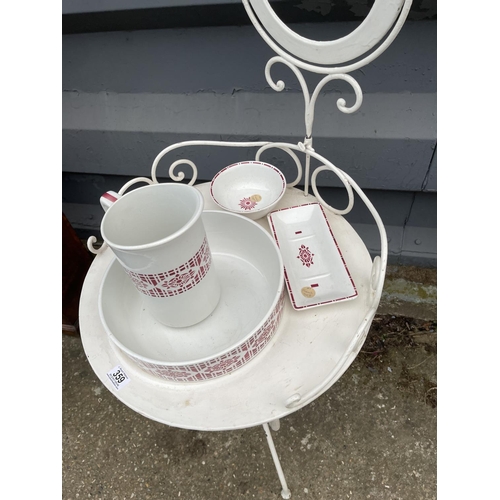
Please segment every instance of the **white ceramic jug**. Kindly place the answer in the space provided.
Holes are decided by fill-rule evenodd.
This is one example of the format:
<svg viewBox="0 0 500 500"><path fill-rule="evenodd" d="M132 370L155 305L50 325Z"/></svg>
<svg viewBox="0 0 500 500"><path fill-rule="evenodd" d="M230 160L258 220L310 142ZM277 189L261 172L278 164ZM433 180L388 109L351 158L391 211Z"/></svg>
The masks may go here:
<svg viewBox="0 0 500 500"><path fill-rule="evenodd" d="M196 188L184 184L170 183L160 183L137 188L123 195L110 191L101 196L101 204L106 212L101 223L101 235L144 298L144 303L155 320L172 327L185 327L198 323L211 314L217 305L220 297L220 285L213 265L212 258L201 216L203 208L203 197Z"/></svg>

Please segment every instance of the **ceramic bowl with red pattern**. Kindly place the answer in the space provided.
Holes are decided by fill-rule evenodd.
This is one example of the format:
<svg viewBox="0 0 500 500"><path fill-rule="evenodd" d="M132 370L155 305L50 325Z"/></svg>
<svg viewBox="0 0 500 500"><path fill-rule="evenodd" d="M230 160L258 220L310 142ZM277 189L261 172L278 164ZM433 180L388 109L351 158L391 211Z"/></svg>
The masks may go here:
<svg viewBox="0 0 500 500"><path fill-rule="evenodd" d="M266 215L273 209L285 194L286 184L285 178L281 171L272 165L258 161L244 161L227 166L216 174L211 182L210 193L213 200L218 206L230 212L243 215L253 220L257 220Z"/></svg>

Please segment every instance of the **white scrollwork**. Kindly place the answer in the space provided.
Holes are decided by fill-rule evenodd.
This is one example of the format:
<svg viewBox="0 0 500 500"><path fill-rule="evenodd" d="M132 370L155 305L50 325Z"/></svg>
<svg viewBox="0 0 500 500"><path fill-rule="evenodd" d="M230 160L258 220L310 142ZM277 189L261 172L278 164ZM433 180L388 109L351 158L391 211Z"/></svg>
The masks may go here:
<svg viewBox="0 0 500 500"><path fill-rule="evenodd" d="M97 241L97 238L94 236L90 236L87 241L87 247L88 249L92 254L97 255L104 251L107 247L107 245L104 241L102 244L99 248L94 247L94 245Z"/></svg>
<svg viewBox="0 0 500 500"><path fill-rule="evenodd" d="M273 148L281 149L290 155L295 162L298 172L297 176L295 180L289 183L287 183L287 187L292 187L298 184L301 180L303 171L301 162L297 155L289 148L284 146L281 146L271 143L261 147L257 152L255 158L258 162L262 153L267 150Z"/></svg>
<svg viewBox="0 0 500 500"><path fill-rule="evenodd" d="M314 113L316 102L321 91L328 82L335 80L342 80L346 82L353 88L356 98L355 103L351 106L347 106L345 98L339 98L337 101L337 106L340 111L347 114L353 113L359 109L363 101L363 97L361 88L357 81L351 76L346 74L331 74L324 77L317 85L314 91L311 95L304 77L299 69L294 64L279 56L275 56L269 60L266 66L265 71L266 80L273 90L280 92L286 87L282 80L275 82L271 76L271 69L274 64L279 62L285 65L292 70L299 82L304 97L305 109L305 118L306 138L312 137L312 129L314 118Z"/></svg>
<svg viewBox="0 0 500 500"><path fill-rule="evenodd" d="M359 109L363 100L363 96L361 88L357 81L352 76L345 74L336 74L332 75L328 75L321 80L316 87L314 92L311 97L310 102L310 115L308 118L311 123L311 129L314 116L314 112L315 104L320 92L326 83L335 80L343 80L350 84L355 93L356 99L355 103L351 107L347 107L345 99L341 98L337 100L337 108L343 113L349 114L353 113Z"/></svg>
<svg viewBox="0 0 500 500"><path fill-rule="evenodd" d="M185 177L184 171L179 173L180 174L175 175L175 169L178 165L185 164L189 165L193 169L193 174L191 179L188 185L193 185L197 178L197 168L195 164L191 160L185 159L174 161L169 168L169 175L173 180L177 182L182 181Z"/></svg>
<svg viewBox="0 0 500 500"><path fill-rule="evenodd" d="M304 98L305 105L306 119L307 123L307 113L309 108L310 102L310 95L307 84L300 70L296 66L285 59L279 56L275 56L268 61L265 68L265 76L268 83L274 91L281 92L285 87L285 83L281 80L274 82L271 76L271 68L274 64L278 62L283 64L290 68L297 78L301 87Z"/></svg>
<svg viewBox="0 0 500 500"><path fill-rule="evenodd" d="M181 171L177 175L175 172L176 167L182 164L188 165L191 167L193 172L192 177L188 185L193 185L197 179L197 175L198 171L196 165L191 160L185 159L181 159L172 163L169 168L168 172L169 176L173 181L177 182L182 181L185 177L185 173ZM155 183L159 183L156 176L156 171L159 158L157 158L153 164L152 171L152 178Z"/></svg>
<svg viewBox="0 0 500 500"><path fill-rule="evenodd" d="M210 146L233 147L253 147L265 145L269 143L268 141L236 142L218 141L193 141L186 141L174 144L161 151L156 157L152 165L151 177L155 183L158 183L156 173L159 162L167 153L179 148L191 146ZM188 164L193 170L193 176L188 185L193 185L197 178L197 168L191 160L183 159L173 162L169 169L169 175L175 182L183 180L185 176L183 171L176 175L174 171L177 166L181 164Z"/></svg>
<svg viewBox="0 0 500 500"><path fill-rule="evenodd" d="M135 184L140 182L144 182L151 185L155 183L153 180L145 177L139 177L131 180L122 186L118 192L118 194L123 195L129 187L130 187Z"/></svg>
<svg viewBox="0 0 500 500"><path fill-rule="evenodd" d="M280 92L286 87L282 80L274 81L271 76L271 69L274 64L281 63L290 68L297 78L301 87L304 99L305 111L305 138L303 143L299 142L298 146L306 155L305 164L304 191L307 196L309 189L310 164L311 152L315 152L312 146L312 133L315 109L316 102L321 91L328 82L335 80L341 80L346 82L353 88L356 100L352 106L348 106L344 98L337 99L337 106L340 111L347 114L353 113L359 109L363 101L363 97L361 88L357 81L349 75L345 74L331 74L324 77L317 85L314 91L311 95L304 77L299 69L292 63L280 56L275 56L269 60L266 66L265 71L266 80L273 89ZM288 185L293 186L299 182L302 175L302 167L300 166L299 171L299 175L295 181ZM347 213L353 207L349 207L343 211L332 209L336 213ZM347 188L348 184L343 181L350 194L350 202L352 191ZM313 189L315 193L318 192L314 183Z"/></svg>
<svg viewBox="0 0 500 500"><path fill-rule="evenodd" d="M314 194L321 204L330 211L338 215L344 215L350 212L354 204L354 198L352 188L345 176L343 175L344 173L330 164L329 166L324 165L319 167L315 169L311 177L311 186ZM316 178L319 173L326 170L330 170L335 172L346 189L348 196L348 204L346 208L342 210L334 208L327 204L320 195L317 188L316 182Z"/></svg>

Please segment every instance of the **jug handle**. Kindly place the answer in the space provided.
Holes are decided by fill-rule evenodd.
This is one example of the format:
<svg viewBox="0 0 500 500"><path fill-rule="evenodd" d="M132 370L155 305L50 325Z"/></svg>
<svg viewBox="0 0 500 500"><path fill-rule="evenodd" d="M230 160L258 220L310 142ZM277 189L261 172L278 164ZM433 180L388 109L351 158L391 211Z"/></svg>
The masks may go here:
<svg viewBox="0 0 500 500"><path fill-rule="evenodd" d="M100 202L101 206L105 212L109 209L111 205L121 197L121 194L117 193L113 191L106 191L100 198Z"/></svg>
<svg viewBox="0 0 500 500"><path fill-rule="evenodd" d="M154 181L148 178L143 177L139 177L131 180L121 187L118 193L112 191L108 191L103 194L100 198L100 202L101 206L105 212L110 208L110 206L122 196L128 188L134 184L141 182L144 182L148 184L154 184ZM95 248L94 245L97 241L97 238L94 236L90 236L87 241L87 247L90 252L96 255L100 253L107 248L107 244L104 241L99 248Z"/></svg>

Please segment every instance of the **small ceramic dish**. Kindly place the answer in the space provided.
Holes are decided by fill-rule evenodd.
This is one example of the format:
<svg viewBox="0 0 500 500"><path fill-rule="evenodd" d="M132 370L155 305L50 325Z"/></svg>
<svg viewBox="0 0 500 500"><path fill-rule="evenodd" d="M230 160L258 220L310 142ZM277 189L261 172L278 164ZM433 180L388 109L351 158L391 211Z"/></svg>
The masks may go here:
<svg viewBox="0 0 500 500"><path fill-rule="evenodd" d="M176 382L200 382L226 375L243 366L261 352L277 331L282 315L285 291L283 262L278 247L269 233L258 224L239 215L220 211L204 211L202 217L213 258L213 264L221 286L221 297L217 306L210 316L196 325L180 328L168 327L155 320L142 297L115 258L109 266L101 286L98 302L101 320L112 342L138 366L156 377Z"/></svg>
<svg viewBox="0 0 500 500"><path fill-rule="evenodd" d="M274 237L280 249L285 267L285 280L293 308L297 310L301 310L353 299L358 295L357 290L322 207L319 203L311 203L274 211L267 216Z"/></svg>
<svg viewBox="0 0 500 500"><path fill-rule="evenodd" d="M258 161L244 161L227 166L215 175L210 186L210 193L213 200L217 205L227 211L243 215L253 220L266 216L274 208L284 195L286 187L286 180L281 171L272 165Z"/></svg>

